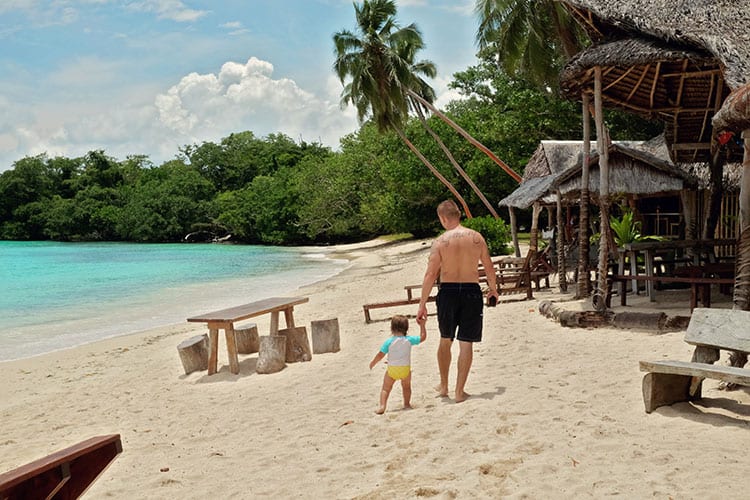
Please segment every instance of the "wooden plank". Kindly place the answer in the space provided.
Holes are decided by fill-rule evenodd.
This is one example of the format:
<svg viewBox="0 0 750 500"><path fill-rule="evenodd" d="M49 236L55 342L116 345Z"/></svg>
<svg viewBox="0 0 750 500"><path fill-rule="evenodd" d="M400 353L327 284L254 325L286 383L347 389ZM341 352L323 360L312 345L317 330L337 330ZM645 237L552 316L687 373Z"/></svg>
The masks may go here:
<svg viewBox="0 0 750 500"><path fill-rule="evenodd" d="M271 312L284 310L309 301L308 297L273 297L254 302L213 312L206 313L193 317L187 319L188 322L234 322Z"/></svg>
<svg viewBox="0 0 750 500"><path fill-rule="evenodd" d="M386 302L378 303L367 304L363 305L363 310L365 318L366 323L370 323L372 321L370 315L370 311L371 309L392 307L399 306L415 304L419 304L421 298L413 298L409 299L390 301ZM437 299L435 296L431 296L427 298L427 302L433 302Z"/></svg>
<svg viewBox="0 0 750 500"><path fill-rule="evenodd" d="M685 342L694 345L704 345L716 347L727 350L732 350L744 352L750 352L750 311L719 309L696 308L693 312L685 336Z"/></svg>
<svg viewBox="0 0 750 500"><path fill-rule="evenodd" d="M645 372L660 373L695 377L710 378L735 383L739 385L750 386L750 370L735 367L714 365L702 363L665 360L663 361L640 361L640 370Z"/></svg>
<svg viewBox="0 0 750 500"><path fill-rule="evenodd" d="M113 434L91 438L0 475L0 498L11 499L45 498L55 494L54 498L79 498L122 450L120 434Z"/></svg>

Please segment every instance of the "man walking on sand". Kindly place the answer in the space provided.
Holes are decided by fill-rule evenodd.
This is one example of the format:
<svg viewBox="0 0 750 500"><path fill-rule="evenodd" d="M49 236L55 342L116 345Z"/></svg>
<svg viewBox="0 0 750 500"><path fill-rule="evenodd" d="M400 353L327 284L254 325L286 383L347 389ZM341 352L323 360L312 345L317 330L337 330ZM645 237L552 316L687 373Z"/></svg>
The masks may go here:
<svg viewBox="0 0 750 500"><path fill-rule="evenodd" d="M459 351L455 392L456 403L465 401L469 396L464 390L473 359L473 342L481 342L483 318L483 297L479 282L478 265L480 261L487 271L493 268L487 245L481 234L460 224L461 212L453 200L446 200L437 207L437 214L442 225L446 231L437 238L433 244L423 281L417 319L424 320L427 316L426 303L435 282L440 277L439 289L436 301L440 339L437 355L440 377L439 394L444 397L448 396L448 378L451 361L451 348L455 336L459 342ZM486 272L489 289L488 297L498 298L495 272Z"/></svg>

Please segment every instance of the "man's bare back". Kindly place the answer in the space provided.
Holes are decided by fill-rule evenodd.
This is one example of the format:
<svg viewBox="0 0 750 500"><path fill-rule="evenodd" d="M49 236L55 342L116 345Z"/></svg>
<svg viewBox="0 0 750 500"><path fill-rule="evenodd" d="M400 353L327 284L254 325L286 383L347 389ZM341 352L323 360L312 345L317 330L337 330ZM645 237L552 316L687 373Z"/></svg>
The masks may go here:
<svg viewBox="0 0 750 500"><path fill-rule="evenodd" d="M452 229L444 232L435 242L433 252L439 252L440 270L440 281L458 283L479 283L478 263L481 261L486 248L483 237L477 232L460 225Z"/></svg>

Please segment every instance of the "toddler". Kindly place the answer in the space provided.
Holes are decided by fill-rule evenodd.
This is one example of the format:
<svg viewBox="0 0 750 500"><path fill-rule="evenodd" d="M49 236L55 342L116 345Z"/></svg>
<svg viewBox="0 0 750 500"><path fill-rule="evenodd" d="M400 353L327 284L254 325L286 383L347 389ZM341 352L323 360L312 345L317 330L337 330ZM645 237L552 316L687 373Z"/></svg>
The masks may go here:
<svg viewBox="0 0 750 500"><path fill-rule="evenodd" d="M412 345L417 345L426 340L426 318L416 320L420 327L420 336L406 336L410 322L404 315L394 315L391 320L391 335L382 345L370 363L370 370L382 359L387 355L388 368L384 375L383 384L380 395L380 403L376 413L381 414L385 413L388 396L396 380L401 380L404 403L404 408L411 408L410 402L411 392L411 378L410 361Z"/></svg>

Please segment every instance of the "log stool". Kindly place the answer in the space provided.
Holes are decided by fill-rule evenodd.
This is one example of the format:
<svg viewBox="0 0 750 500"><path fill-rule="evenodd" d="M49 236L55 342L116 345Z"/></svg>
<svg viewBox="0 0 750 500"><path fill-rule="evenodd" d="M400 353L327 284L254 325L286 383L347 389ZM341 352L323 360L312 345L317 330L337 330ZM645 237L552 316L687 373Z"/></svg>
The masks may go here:
<svg viewBox="0 0 750 500"><path fill-rule="evenodd" d="M312 355L305 327L292 327L294 328L280 329L277 334L286 338L286 352L285 359L287 363L303 361L311 361Z"/></svg>
<svg viewBox="0 0 750 500"><path fill-rule="evenodd" d="M250 354L259 352L260 347L260 343L257 326L257 325L253 323L244 326L241 328L235 328L235 337L237 348L239 354Z"/></svg>
<svg viewBox="0 0 750 500"><path fill-rule="evenodd" d="M260 374L266 374L278 372L286 366L285 360L287 339L283 336L277 335L271 336L260 336L260 344L259 355L256 367L256 372Z"/></svg>
<svg viewBox="0 0 750 500"><path fill-rule="evenodd" d="M180 343L177 348L186 375L197 370L207 370L208 366L208 334L202 334L190 338Z"/></svg>
<svg viewBox="0 0 750 500"><path fill-rule="evenodd" d="M313 320L311 323L311 331L313 350L314 354L333 352L338 352L340 349L339 323L337 318L321 320Z"/></svg>

